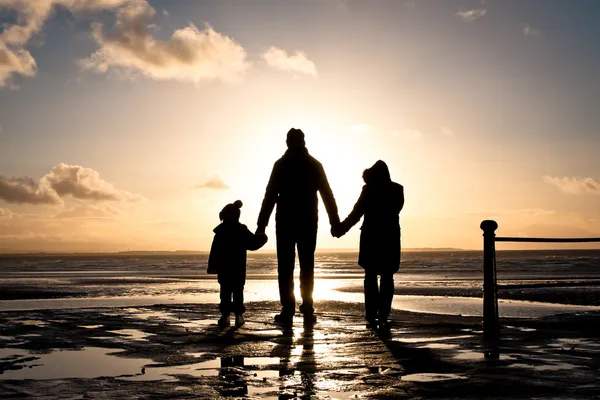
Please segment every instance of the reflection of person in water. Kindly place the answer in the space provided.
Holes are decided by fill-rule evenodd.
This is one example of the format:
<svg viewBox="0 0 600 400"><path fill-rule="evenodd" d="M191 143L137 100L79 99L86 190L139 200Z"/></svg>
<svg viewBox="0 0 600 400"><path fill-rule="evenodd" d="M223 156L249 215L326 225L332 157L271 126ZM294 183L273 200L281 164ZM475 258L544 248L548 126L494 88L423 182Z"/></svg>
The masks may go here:
<svg viewBox="0 0 600 400"><path fill-rule="evenodd" d="M221 394L226 397L234 396L237 397L242 397L248 395L248 386L246 382L245 377L242 371L244 366L244 356L236 355L232 356L225 356L221 357L221 367L219 373L219 377L224 381L221 390Z"/></svg>
<svg viewBox="0 0 600 400"><path fill-rule="evenodd" d="M304 324L304 330L301 337L302 345L302 351L298 367L301 375L301 380L304 391L302 398L312 398L316 393L315 382L316 364L314 346L314 334L312 324Z"/></svg>
<svg viewBox="0 0 600 400"><path fill-rule="evenodd" d="M316 393L315 379L316 369L316 362L314 348L313 324L309 323L305 323L303 332L296 340L292 331L288 330L282 330L283 335L278 338L278 345L271 351L271 356L280 358L279 370L280 384L279 388L280 392L279 398L282 399L296 398L296 394L300 398L305 399L312 398ZM294 376L296 371L300 372L301 385L303 393L297 393L298 389L298 383ZM299 357L294 365L295 357L292 360L292 352L296 357L299 353Z"/></svg>
<svg viewBox="0 0 600 400"><path fill-rule="evenodd" d="M347 232L364 216L363 224L361 228L358 264L365 269L364 289L365 297L365 317L370 327L386 330L394 292L394 285L393 274L399 270L400 260L400 235L399 214L404 204L404 197L403 186L392 181L387 165L379 159L371 168L364 170L363 177L365 182L361 194L352 211L346 219L338 227L333 229L334 236L340 237ZM378 288L378 276L382 278Z"/></svg>

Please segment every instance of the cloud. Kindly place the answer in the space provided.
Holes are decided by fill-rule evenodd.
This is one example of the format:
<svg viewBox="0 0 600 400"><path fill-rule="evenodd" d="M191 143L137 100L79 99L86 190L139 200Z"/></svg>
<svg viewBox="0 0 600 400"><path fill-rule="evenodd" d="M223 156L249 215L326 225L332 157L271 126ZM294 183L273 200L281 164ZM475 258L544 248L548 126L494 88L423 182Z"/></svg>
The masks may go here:
<svg viewBox="0 0 600 400"><path fill-rule="evenodd" d="M149 27L156 11L145 1L139 0L130 2L116 11L116 23L110 32L106 32L103 24L97 23L92 24L92 36L100 48L89 57L79 61L81 67L103 72L113 69L130 77L138 75L157 80L173 80L193 82L216 79L231 82L239 81L248 67L245 49L232 39L217 32L208 25L202 31L192 24L175 31L168 40L158 40L152 36Z"/></svg>
<svg viewBox="0 0 600 400"><path fill-rule="evenodd" d="M26 177L8 178L0 175L0 198L10 203L47 204L61 204L63 199L68 196L82 200L109 201L134 201L142 198L129 192L115 189L111 184L101 179L98 173L92 169L79 166L61 163L53 168L49 173L45 175L37 182L30 178Z"/></svg>
<svg viewBox="0 0 600 400"><path fill-rule="evenodd" d="M276 47L270 47L262 56L269 66L287 71L310 75L316 77L317 75L317 70L315 64L307 58L303 51L297 51L292 55L288 55L287 52Z"/></svg>
<svg viewBox="0 0 600 400"><path fill-rule="evenodd" d="M11 210L6 208L0 208L0 219L8 219L13 217L13 214Z"/></svg>
<svg viewBox="0 0 600 400"><path fill-rule="evenodd" d="M579 195L591 194L592 195L600 195L600 182L590 177L556 177L544 176L543 179L546 183L553 185L563 192L568 194Z"/></svg>
<svg viewBox="0 0 600 400"><path fill-rule="evenodd" d="M0 175L0 199L4 200L9 203L47 204L60 204L61 201L58 195L47 187L41 185L30 178L8 178Z"/></svg>
<svg viewBox="0 0 600 400"><path fill-rule="evenodd" d="M443 135L448 137L452 137L456 135L455 134L453 130L446 126L442 126L441 129L442 136Z"/></svg>
<svg viewBox="0 0 600 400"><path fill-rule="evenodd" d="M194 187L196 189L204 189L225 190L229 188L229 186L218 176L216 176L201 184Z"/></svg>
<svg viewBox="0 0 600 400"><path fill-rule="evenodd" d="M111 184L101 179L98 172L92 169L79 166L62 163L53 168L51 172L40 179L40 184L48 186L58 194L61 198L69 195L75 198L85 200L104 200L113 201L136 200L140 199L140 197L125 191L116 190Z"/></svg>
<svg viewBox="0 0 600 400"><path fill-rule="evenodd" d="M455 15L461 18L466 21L470 22L480 18L487 14L487 10L485 9L471 9L469 10L463 10L456 13Z"/></svg>
<svg viewBox="0 0 600 400"><path fill-rule="evenodd" d="M5 24L4 29L0 34L0 87L7 86L15 76L34 77L37 70L36 61L26 47L31 38L42 30L44 23L51 15L54 9L59 6L75 14L105 11L114 11L115 23L110 32L105 32L104 25L99 23L92 23L92 36L99 46L98 50L79 62L82 67L102 72L115 68L120 73L129 77L139 75L158 80L176 80L198 82L202 80L217 79L228 81L237 81L248 67L245 50L232 39L217 32L208 26L203 31L192 25L176 30L168 40L161 41L154 38L150 32L151 21L156 11L144 0L0 0L0 10L7 9L16 13L16 22Z"/></svg>
<svg viewBox="0 0 600 400"><path fill-rule="evenodd" d="M523 27L523 34L526 36L539 36L541 32L540 31L540 30L532 28L532 27L527 24L524 24Z"/></svg>
<svg viewBox="0 0 600 400"><path fill-rule="evenodd" d="M62 6L73 12L79 12L98 11L117 7L127 2L132 2L137 0L37 0L33 1L13 0L0 0L0 10L10 10L16 13L16 23L4 23L4 29L0 34L0 88L10 83L14 76L32 77L36 75L37 69L36 61L31 54L25 47L32 37L41 31L45 21L49 18L55 6Z"/></svg>

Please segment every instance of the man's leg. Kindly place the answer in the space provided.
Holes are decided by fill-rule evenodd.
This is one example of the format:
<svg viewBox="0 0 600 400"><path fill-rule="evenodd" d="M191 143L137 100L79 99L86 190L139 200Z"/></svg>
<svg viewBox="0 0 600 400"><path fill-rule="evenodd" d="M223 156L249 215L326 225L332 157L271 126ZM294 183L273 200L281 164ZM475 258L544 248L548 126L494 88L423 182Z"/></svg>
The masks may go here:
<svg viewBox="0 0 600 400"><path fill-rule="evenodd" d="M298 252L300 268L300 290L303 301L299 311L306 315L312 315L314 311L313 302L314 276L314 255L316 247L316 241L317 231L316 228L303 233L298 241Z"/></svg>
<svg viewBox="0 0 600 400"><path fill-rule="evenodd" d="M282 307L282 314L291 316L295 314L295 307L294 284L293 280L295 257L295 242L293 236L285 232L276 232L278 267L278 277L280 300Z"/></svg>
<svg viewBox="0 0 600 400"><path fill-rule="evenodd" d="M379 294L377 279L377 274L373 273L365 272L364 286L365 304L365 319L371 323L378 318Z"/></svg>

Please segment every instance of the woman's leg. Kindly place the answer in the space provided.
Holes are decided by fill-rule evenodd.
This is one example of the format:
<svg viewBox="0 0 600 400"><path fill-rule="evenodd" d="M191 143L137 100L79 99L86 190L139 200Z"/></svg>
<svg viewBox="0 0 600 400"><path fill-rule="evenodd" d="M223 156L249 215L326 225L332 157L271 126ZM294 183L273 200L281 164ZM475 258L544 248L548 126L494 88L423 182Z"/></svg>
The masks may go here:
<svg viewBox="0 0 600 400"><path fill-rule="evenodd" d="M379 317L380 321L387 321L390 313L394 292L394 285L393 274L382 274L380 284L379 309Z"/></svg>
<svg viewBox="0 0 600 400"><path fill-rule="evenodd" d="M365 316L366 320L371 321L378 319L378 311L379 293L377 281L377 274L366 272L365 273L364 285L365 303Z"/></svg>

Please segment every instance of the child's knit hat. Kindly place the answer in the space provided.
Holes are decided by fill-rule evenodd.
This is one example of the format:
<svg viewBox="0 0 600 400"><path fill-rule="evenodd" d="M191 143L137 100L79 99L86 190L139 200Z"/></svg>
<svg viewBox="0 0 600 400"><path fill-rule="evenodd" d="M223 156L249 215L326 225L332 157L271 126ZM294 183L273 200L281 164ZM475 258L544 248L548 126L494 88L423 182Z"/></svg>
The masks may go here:
<svg viewBox="0 0 600 400"><path fill-rule="evenodd" d="M241 200L237 200L233 203L227 204L221 211L219 214L220 221L239 221L241 211L240 210L243 204Z"/></svg>

